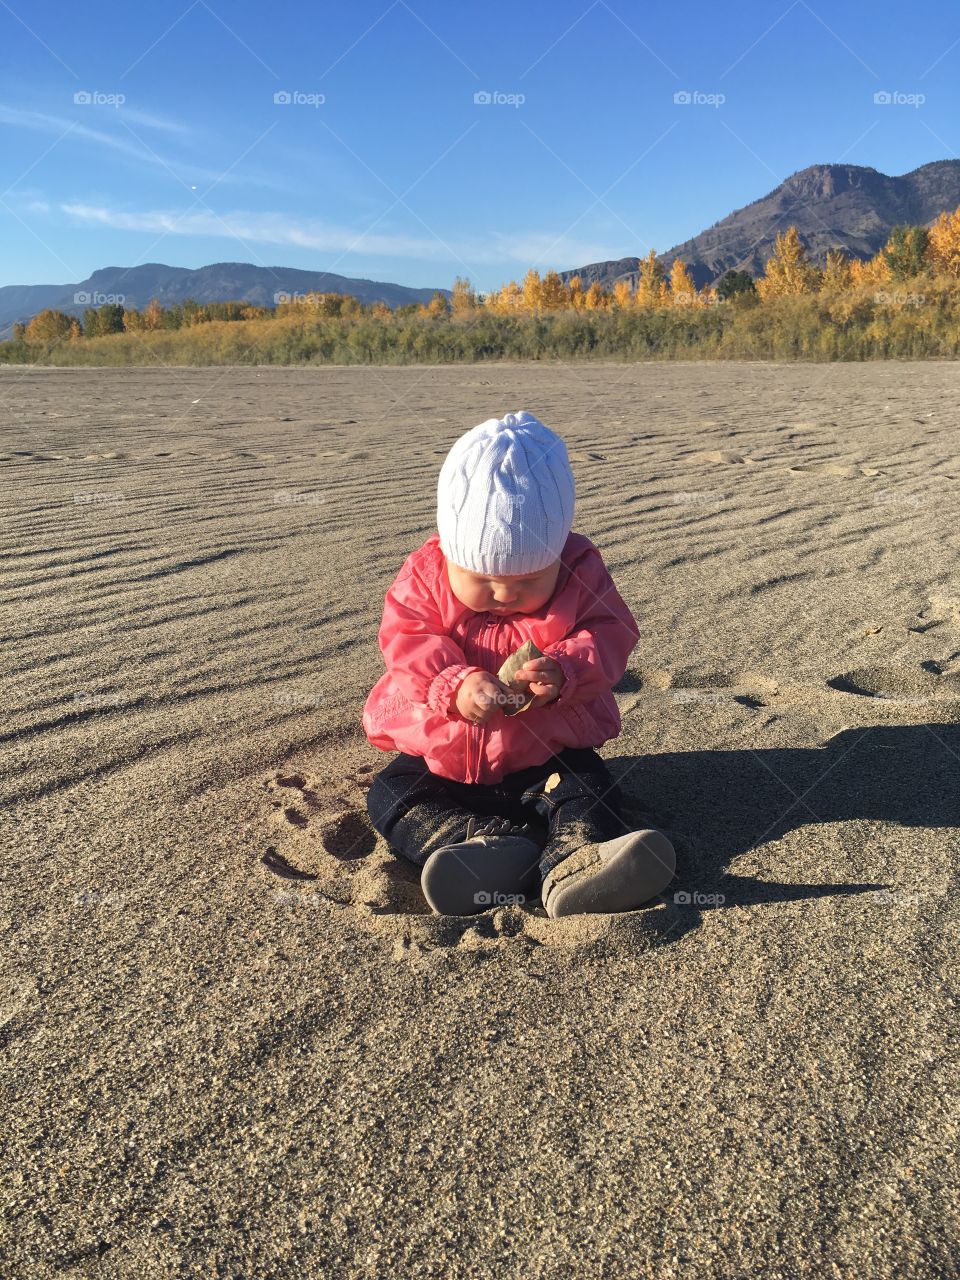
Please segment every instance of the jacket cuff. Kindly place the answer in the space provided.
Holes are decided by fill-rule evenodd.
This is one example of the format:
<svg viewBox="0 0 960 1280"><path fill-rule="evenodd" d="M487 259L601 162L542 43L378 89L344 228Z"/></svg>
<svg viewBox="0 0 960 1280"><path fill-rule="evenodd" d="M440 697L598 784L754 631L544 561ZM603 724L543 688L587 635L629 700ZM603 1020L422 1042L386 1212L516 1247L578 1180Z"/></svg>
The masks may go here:
<svg viewBox="0 0 960 1280"><path fill-rule="evenodd" d="M450 706L454 693L466 676L475 671L483 671L483 668L462 664L455 664L442 669L432 680L428 687L426 701L431 710L453 720L462 718L455 709L451 712Z"/></svg>
<svg viewBox="0 0 960 1280"><path fill-rule="evenodd" d="M564 678L559 695L551 705L561 705L569 701L576 688L578 679L578 668L576 663L563 651L552 650L548 648L543 651L545 655L553 659L560 665Z"/></svg>

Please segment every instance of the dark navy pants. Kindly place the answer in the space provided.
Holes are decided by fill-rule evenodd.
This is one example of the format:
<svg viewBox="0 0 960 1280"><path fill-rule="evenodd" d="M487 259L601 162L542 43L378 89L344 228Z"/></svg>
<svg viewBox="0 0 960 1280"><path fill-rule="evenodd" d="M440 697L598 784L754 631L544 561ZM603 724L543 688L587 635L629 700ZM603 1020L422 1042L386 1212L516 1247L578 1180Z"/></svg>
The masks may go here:
<svg viewBox="0 0 960 1280"><path fill-rule="evenodd" d="M511 822L530 825L542 851L539 866L541 876L583 844L611 839L630 830L620 815L620 791L601 757L590 748L566 748L544 763L507 775L497 784L469 784L432 774L421 757L401 753L375 776L366 798L372 824L387 841L393 853L421 867L436 847L464 840L470 816L510 818ZM560 774L560 782L547 791L544 786L553 773Z"/></svg>

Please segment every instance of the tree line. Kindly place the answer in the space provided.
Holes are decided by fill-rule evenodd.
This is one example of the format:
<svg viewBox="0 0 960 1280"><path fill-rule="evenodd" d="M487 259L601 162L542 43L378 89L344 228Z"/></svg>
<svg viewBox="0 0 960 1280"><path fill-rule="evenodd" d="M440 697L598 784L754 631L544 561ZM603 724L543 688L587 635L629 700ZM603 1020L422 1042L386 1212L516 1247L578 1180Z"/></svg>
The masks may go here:
<svg viewBox="0 0 960 1280"><path fill-rule="evenodd" d="M811 262L794 225L779 234L759 279L742 270L727 271L716 283L698 288L686 264L677 257L668 272L653 250L640 262L636 278L619 279L610 287L533 269L484 295L458 276L449 297L438 291L429 302L392 308L381 302L365 304L347 294L317 293L289 297L271 308L234 301L201 304L191 299L165 308L156 298L140 311L112 303L86 310L82 319L48 308L14 329L11 341L0 344L0 359L9 362L137 364L162 356L173 363L403 362L590 355L624 357L702 355L783 358L863 359L880 355L960 355L960 211L942 213L931 226L894 226L886 245L871 259L859 259L831 249L822 268Z"/></svg>

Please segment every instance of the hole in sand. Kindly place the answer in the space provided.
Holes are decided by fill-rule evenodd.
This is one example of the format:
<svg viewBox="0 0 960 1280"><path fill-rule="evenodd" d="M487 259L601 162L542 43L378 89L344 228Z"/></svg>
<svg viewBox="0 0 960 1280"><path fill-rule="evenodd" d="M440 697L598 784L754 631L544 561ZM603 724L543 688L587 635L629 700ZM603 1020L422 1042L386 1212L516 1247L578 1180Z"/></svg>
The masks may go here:
<svg viewBox="0 0 960 1280"><path fill-rule="evenodd" d="M361 814L354 812L347 812L329 824L323 832L321 839L324 849L335 857L344 861L364 857L371 853L376 844L376 835L368 820Z"/></svg>
<svg viewBox="0 0 960 1280"><path fill-rule="evenodd" d="M261 857L263 875L312 881L313 889L336 910L346 913L360 927L393 942L393 956L414 964L434 951L452 948L477 960L503 946L595 947L616 943L618 949L644 950L666 939L675 923L667 903L657 903L617 916L587 915L551 921L540 905L500 907L476 916L444 917L433 915L421 891L419 868L393 855L370 824L363 796L375 767L365 765L336 780L308 770L272 773L263 783L265 820L271 829L267 856ZM306 813L290 804L291 790L298 794L298 804L307 796ZM637 826L651 825L651 819L637 817Z"/></svg>
<svg viewBox="0 0 960 1280"><path fill-rule="evenodd" d="M918 669L914 670L880 667L869 667L843 673L827 681L827 686L842 693L888 700L914 703L923 702L935 695L936 679L928 670Z"/></svg>

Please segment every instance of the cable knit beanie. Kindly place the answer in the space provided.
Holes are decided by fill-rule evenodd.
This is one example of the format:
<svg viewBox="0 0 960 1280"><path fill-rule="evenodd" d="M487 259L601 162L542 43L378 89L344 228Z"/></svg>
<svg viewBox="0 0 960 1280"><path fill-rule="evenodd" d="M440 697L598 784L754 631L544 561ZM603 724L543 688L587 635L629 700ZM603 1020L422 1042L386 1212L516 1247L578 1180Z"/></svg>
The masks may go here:
<svg viewBox="0 0 960 1280"><path fill-rule="evenodd" d="M574 480L563 440L530 413L521 412L487 420L461 436L449 452L439 475L437 520L441 548L446 558L474 573L506 576L536 573L558 560L572 526L575 498Z"/></svg>

